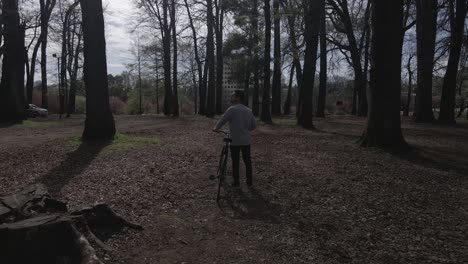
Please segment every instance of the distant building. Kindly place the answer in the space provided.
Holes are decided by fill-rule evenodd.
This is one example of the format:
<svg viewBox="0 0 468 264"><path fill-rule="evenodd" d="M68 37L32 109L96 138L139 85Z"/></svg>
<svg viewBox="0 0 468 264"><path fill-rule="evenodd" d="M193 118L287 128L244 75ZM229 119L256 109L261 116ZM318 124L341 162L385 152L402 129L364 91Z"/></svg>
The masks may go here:
<svg viewBox="0 0 468 264"><path fill-rule="evenodd" d="M231 104L230 100L232 95L236 90L240 90L245 91L245 85L244 81L241 81L236 74L234 67L235 58L239 56L244 56L241 54L232 54L232 55L224 57L223 75L223 79L222 83L223 87L223 100L222 105L224 109L228 108ZM249 90L252 90L252 85L250 85Z"/></svg>

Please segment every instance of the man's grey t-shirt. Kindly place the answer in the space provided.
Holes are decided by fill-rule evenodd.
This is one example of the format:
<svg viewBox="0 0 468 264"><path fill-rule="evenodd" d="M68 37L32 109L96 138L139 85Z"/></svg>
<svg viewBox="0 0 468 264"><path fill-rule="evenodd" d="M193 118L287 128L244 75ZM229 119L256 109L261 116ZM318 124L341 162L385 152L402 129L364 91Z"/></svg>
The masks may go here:
<svg viewBox="0 0 468 264"><path fill-rule="evenodd" d="M251 109L241 104L237 104L228 108L221 119L217 122L216 129L219 129L229 121L230 127L230 134L232 141L231 145L236 146L246 146L251 145L251 131L256 128L256 123L255 118L252 113Z"/></svg>

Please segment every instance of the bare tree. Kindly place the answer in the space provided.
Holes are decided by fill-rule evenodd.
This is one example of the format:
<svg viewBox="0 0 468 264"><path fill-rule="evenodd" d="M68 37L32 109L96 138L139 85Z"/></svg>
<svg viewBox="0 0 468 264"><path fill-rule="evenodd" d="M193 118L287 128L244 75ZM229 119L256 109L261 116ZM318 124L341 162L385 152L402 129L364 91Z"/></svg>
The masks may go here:
<svg viewBox="0 0 468 264"><path fill-rule="evenodd" d="M309 129L314 128L313 121L313 92L316 68L316 60L318 52L318 45L322 12L325 12L325 0L317 0L315 1L304 1L304 5L305 35L306 45L304 62L304 66L302 86L302 104L300 107L300 112L298 120L298 124L304 128Z"/></svg>
<svg viewBox="0 0 468 264"><path fill-rule="evenodd" d="M336 46L341 50L347 61L353 69L354 73L354 85L353 108L353 114L358 114L362 116L367 115L367 102L366 79L367 73L363 71L362 60L362 56L364 49L365 41L365 35L370 33L367 20L369 20L371 8L371 1L367 1L366 7L364 13L364 26L361 31L359 38L356 37L355 26L357 23L354 22L352 14L349 9L349 5L358 5L359 10L364 2L362 1L332 0L327 0L333 12L330 15L330 20L339 34L344 34L347 39L346 43L336 38L329 38L330 42Z"/></svg>
<svg viewBox="0 0 468 264"><path fill-rule="evenodd" d="M264 62L264 73L262 105L261 121L268 123L272 123L270 103L271 101L270 97L271 83L271 71L270 67L271 57L271 15L270 0L264 0L265 29L265 39Z"/></svg>
<svg viewBox="0 0 468 264"><path fill-rule="evenodd" d="M301 63L301 51L298 39L297 28L298 28L297 23L299 19L299 15L302 11L302 5L297 6L293 0L281 0L281 4L287 15L287 26L289 34L289 40L291 47L292 58L292 62L294 66L296 75L296 81L298 88L298 99L296 105L296 117L299 118L300 108L302 104L302 91L303 71Z"/></svg>
<svg viewBox="0 0 468 264"><path fill-rule="evenodd" d="M415 122L430 122L434 121L434 117L432 109L432 86L434 62L436 40L438 7L437 6L437 0L416 0L417 20L417 59L418 65L416 101L414 116Z"/></svg>
<svg viewBox="0 0 468 264"><path fill-rule="evenodd" d="M367 147L376 147L402 149L407 147L401 131L400 103L401 89L401 62L402 46L401 37L403 33L403 0L393 0L391 1L374 1L372 11L372 25L371 72L369 92L369 106L368 121L366 129L361 139L361 145Z"/></svg>
<svg viewBox="0 0 468 264"><path fill-rule="evenodd" d="M409 116L409 114L411 103L412 95L413 91L412 86L413 77L412 64L413 54L410 54L408 57L408 61L406 65L407 70L408 74L408 84L407 101L406 101L403 113L403 116Z"/></svg>
<svg viewBox="0 0 468 264"><path fill-rule="evenodd" d="M18 8L18 2L15 0L2 0L2 21L4 41L3 51L2 74L0 84L0 122L21 122L25 117L24 75L25 71L24 69L26 56L24 45L24 27L20 25L20 18Z"/></svg>
<svg viewBox="0 0 468 264"><path fill-rule="evenodd" d="M258 0L253 0L252 11L252 22L253 40L252 38L254 48L253 49L253 67L252 65L253 71L253 82L254 82L253 86L252 111L255 116L259 116L260 110L260 103L259 99L260 93L260 70L259 45L259 14L258 7L259 9L259 4Z"/></svg>
<svg viewBox="0 0 468 264"><path fill-rule="evenodd" d="M192 12L187 0L184 0L185 5L188 17L189 24L192 34L193 44L194 58L196 63L197 69L196 67L198 79L197 86L198 84L199 103L198 114L204 115L206 111L205 106L206 108L206 88L203 84L203 63L200 56L198 36L197 31L194 24L194 20L192 16Z"/></svg>
<svg viewBox="0 0 468 264"><path fill-rule="evenodd" d="M85 126L83 134L83 139L88 140L101 140L112 139L115 134L115 124L110 107L109 100L108 82L106 52L106 45L104 27L104 21L102 4L101 0L80 0L82 12L84 48L84 78L86 89L86 115Z"/></svg>
<svg viewBox="0 0 468 264"><path fill-rule="evenodd" d="M222 109L223 87L223 78L224 64L223 45L224 23L225 10L224 5L224 0L214 0L215 14L214 25L214 29L216 41L216 114L222 114Z"/></svg>
<svg viewBox="0 0 468 264"><path fill-rule="evenodd" d="M319 87L319 91L317 105L317 117L325 117L326 98L327 90L327 45L326 34L327 36L326 27L326 17L325 12L322 12L320 28L320 73L319 80L320 78Z"/></svg>
<svg viewBox="0 0 468 264"><path fill-rule="evenodd" d="M41 48L41 62L42 94L42 108L48 108L48 93L47 88L48 90L47 75L47 53L48 33L49 23L53 8L54 8L57 0L40 0L40 18L41 32L40 36Z"/></svg>
<svg viewBox="0 0 468 264"><path fill-rule="evenodd" d="M273 13L274 35L274 59L273 57L274 63L273 79L272 94L272 111L271 109L273 115L281 115L281 98L282 92L281 94L282 86L282 68L281 64L282 60L281 49L281 24L280 5L279 0L273 0Z"/></svg>
<svg viewBox="0 0 468 264"><path fill-rule="evenodd" d="M207 78L207 117L214 117L216 113L216 100L215 93L216 95L215 82L215 57L214 34L214 27L215 19L213 13L213 0L207 0L207 31L206 56Z"/></svg>
<svg viewBox="0 0 468 264"><path fill-rule="evenodd" d="M456 123L455 118L455 104L458 68L460 61L465 23L465 19L467 14L467 7L468 5L466 0L448 0L449 6L450 28L451 32L450 39L450 51L444 81L442 92L439 122L447 124L452 124Z"/></svg>
<svg viewBox="0 0 468 264"><path fill-rule="evenodd" d="M179 115L178 89L178 47L176 27L176 15L177 9L176 0L171 0L171 16L170 14L171 20L172 39L173 57L173 68L172 75L173 79L172 84L172 115L177 118Z"/></svg>

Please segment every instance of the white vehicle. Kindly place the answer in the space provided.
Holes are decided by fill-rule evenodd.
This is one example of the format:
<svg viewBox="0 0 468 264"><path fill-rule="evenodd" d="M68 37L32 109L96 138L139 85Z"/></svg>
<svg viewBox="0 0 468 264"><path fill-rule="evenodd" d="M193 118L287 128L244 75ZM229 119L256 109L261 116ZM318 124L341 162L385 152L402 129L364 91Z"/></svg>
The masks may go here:
<svg viewBox="0 0 468 264"><path fill-rule="evenodd" d="M33 117L31 118L40 117L47 117L48 115L48 110L43 108L41 108L33 104L29 104L28 106L27 113L28 117Z"/></svg>

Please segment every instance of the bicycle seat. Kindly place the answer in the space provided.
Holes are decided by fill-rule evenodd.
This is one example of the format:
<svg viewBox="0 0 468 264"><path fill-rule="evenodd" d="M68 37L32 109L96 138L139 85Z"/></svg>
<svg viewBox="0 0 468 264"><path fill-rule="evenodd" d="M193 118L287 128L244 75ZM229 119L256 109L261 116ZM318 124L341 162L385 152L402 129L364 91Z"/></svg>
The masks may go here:
<svg viewBox="0 0 468 264"><path fill-rule="evenodd" d="M231 143L232 141L232 139L230 138L224 138L224 142L226 142Z"/></svg>

